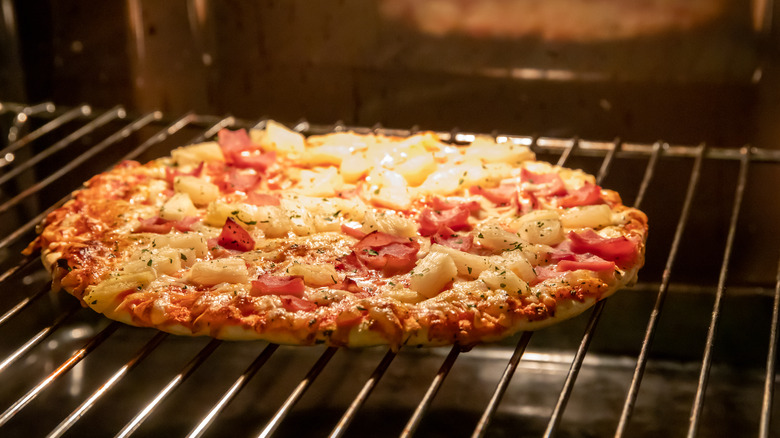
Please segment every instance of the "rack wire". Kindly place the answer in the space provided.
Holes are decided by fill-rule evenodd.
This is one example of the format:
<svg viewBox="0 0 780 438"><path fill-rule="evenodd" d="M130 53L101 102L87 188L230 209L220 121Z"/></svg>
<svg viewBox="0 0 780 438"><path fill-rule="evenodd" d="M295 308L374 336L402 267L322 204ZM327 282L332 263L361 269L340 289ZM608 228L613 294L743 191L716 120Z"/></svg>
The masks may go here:
<svg viewBox="0 0 780 438"><path fill-rule="evenodd" d="M102 112L87 105L60 109L50 102L34 105L0 102L0 115L12 120L4 130L6 143L0 151L0 215L15 223L0 240L0 251L16 250L32 237L33 229L49 211L65 202L68 193L88 176L77 172L91 162L97 171L119 161L153 157L156 149L187 134L186 142L199 142L213 137L222 127L262 127L264 122L190 113L172 121L159 111L135 116L119 106ZM686 428L689 438L700 434L729 271L745 195L753 165L766 165L777 171L780 166L780 151L745 146L738 149L700 146L628 143L618 139L607 142L497 134L497 141L527 145L562 166L577 158L596 160L597 179L600 184L609 176L617 159L640 159L645 165L632 205L642 207L662 164L670 160L692 162L682 203L670 244L659 251L667 256L660 282L650 285L657 290L637 356L620 360L633 363L633 374L622 398L622 409L615 413L612 428L616 437L642 435L629 428L639 397L667 296L672 288L672 276L697 197L702 195L700 179L705 165L717 162L735 162L739 166L723 254L693 400ZM0 299L0 337L10 340L13 322L30 320L34 334L14 345L0 363L0 386L7 386L16 374L11 372L66 326L78 321L92 328L82 344L16 398L0 413L0 433L34 427L29 424L14 424L14 418L27 409L43 409L33 402L48 392L63 390L58 383L100 348L110 344L121 324L95 321L69 299L52 299L48 284L28 285L40 270L35 259L13 255L3 261L0 286L4 295L15 295L17 299ZM157 332L101 383L68 412L58 412L57 424L47 432L49 437L66 436L91 410L100 408L110 393L122 390L122 384L145 385L133 375L156 351L170 349L171 337ZM195 438L213 433L258 373L263 375L279 352L307 363L310 355L264 343L246 343L247 350L263 349L232 381L201 418L175 433ZM555 400L546 416L544 430L520 430L522 436L556 436L566 424L565 415L601 319L609 312L607 299L596 304L585 325L573 354L564 361L569 367L560 386L544 388ZM507 362L486 404L475 417L469 433L473 437L490 436L503 400L518 369L528 371L520 364L544 365L544 353L525 354L533 333L518 334L512 354L506 344L497 355ZM284 427L316 380L340 354L340 348L325 348L271 414L243 425L242 433L265 437L284 435ZM105 425L120 437L130 436L145 426L153 416L224 343L213 339L200 349L160 388L123 424ZM458 346L432 358L443 358L422 395L396 430L383 431L380 435L410 437L435 420L436 398L454 367L480 352L464 352ZM773 300L760 404L760 417L756 423L757 435L765 438L779 432L771 424L780 302L780 265L772 293L765 284L756 287ZM415 354L403 348L399 353L387 351L343 411L329 417L331 438L358 433L356 420L392 364ZM418 130L349 127L341 123L319 127L302 120L293 127L306 135L349 130L406 136ZM467 143L474 140L475 134L455 131L439 134L446 142ZM51 204L30 213L21 208L28 203L55 196ZM43 318L40 303L53 303L55 315ZM31 172L35 183L25 187L18 181ZM45 163L64 153L69 155L46 168Z"/></svg>

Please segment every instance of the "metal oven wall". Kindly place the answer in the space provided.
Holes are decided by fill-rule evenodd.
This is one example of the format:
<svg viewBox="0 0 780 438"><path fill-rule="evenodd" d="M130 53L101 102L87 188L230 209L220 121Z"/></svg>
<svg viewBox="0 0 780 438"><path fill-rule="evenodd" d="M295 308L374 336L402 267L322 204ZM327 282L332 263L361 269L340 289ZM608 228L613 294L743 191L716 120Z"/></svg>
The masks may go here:
<svg viewBox="0 0 780 438"><path fill-rule="evenodd" d="M166 2L135 0L96 3L79 0L16 3L27 95L30 101L53 100L72 105L87 102L105 107L121 103L133 109L181 113L189 110L246 117L268 116L291 122L303 117L317 124L341 120L351 125L422 126L431 129L495 130L610 140L617 137L639 141L699 142L735 146L746 142L768 144L769 118L777 113L777 100L765 97L776 88L775 41L771 29L771 9L766 1L717 0L710 2L659 1L637 2L638 6L685 10L685 5L715 4L718 8L707 19L682 27L591 38L582 35L560 36L544 34L544 24L553 28L556 18L535 18L532 6L519 10L542 27L519 35L469 35L468 29L433 35L393 11L392 5L408 0L238 1L184 0ZM523 0L481 0L485 3L533 5ZM559 6L587 4L577 0L547 2ZM602 24L615 27L620 15Z"/></svg>

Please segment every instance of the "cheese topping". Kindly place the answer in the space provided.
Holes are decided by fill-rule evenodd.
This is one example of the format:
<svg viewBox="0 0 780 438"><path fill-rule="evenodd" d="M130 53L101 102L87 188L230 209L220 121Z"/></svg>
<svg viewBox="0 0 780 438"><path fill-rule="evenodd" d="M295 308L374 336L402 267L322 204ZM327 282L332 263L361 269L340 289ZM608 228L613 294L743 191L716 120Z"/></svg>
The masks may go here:
<svg viewBox="0 0 780 438"><path fill-rule="evenodd" d="M486 337L512 332L522 320L530 324L552 318L562 298L557 290L570 291L569 301L601 296L630 281L642 257L646 217L640 212L620 206L618 196L595 185L593 176L535 161L529 148L478 135L470 145L454 146L443 143L430 132L403 139L342 133L307 138L271 120L262 131L220 131L219 140L177 148L169 156L144 165L129 163L94 179L79 196L92 196L88 212L72 202L49 219L59 227L47 228L40 242L65 242L63 235L87 235L83 241L100 242L93 250L62 243L69 270L61 283L82 295L86 304L103 313L126 311L143 324L162 325L173 319L196 330L195 321L211 321L220 328L215 318L229 314L233 325L250 324L259 331L278 326L310 332L296 315L307 315L308 326L318 327L318 337L332 337L339 327L358 327L378 331L393 344L421 325L428 327L427 336L441 343L447 336ZM110 208L101 209L93 199L105 199ZM200 317L187 320L197 307ZM473 325L475 335L460 328ZM96 220L113 225L95 227Z"/></svg>

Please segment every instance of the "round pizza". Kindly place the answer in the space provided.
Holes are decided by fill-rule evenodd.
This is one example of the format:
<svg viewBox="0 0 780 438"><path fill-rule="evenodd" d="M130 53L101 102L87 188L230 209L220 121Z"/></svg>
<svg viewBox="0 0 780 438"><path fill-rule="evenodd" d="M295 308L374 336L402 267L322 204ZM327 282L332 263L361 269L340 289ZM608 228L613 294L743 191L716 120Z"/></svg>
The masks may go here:
<svg viewBox="0 0 780 438"><path fill-rule="evenodd" d="M221 130L216 141L178 147L170 155L144 164L128 161L90 179L65 205L48 215L26 253L38 251L52 276L54 289L63 288L94 310L118 321L184 335L206 335L224 339L258 339L287 344L426 346L453 344L468 346L547 326L576 315L634 281L643 262L648 219L642 211L622 205L618 193L598 187L592 175L538 161L528 147L480 135L464 146L444 142L432 132L402 137L344 132L306 137L270 120L262 130Z"/></svg>

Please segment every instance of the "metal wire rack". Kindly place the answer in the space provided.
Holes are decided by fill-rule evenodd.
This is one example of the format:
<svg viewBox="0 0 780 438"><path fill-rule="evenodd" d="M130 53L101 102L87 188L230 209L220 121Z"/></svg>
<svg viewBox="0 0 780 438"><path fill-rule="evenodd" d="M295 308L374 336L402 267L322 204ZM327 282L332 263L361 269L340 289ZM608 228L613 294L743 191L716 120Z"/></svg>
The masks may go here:
<svg viewBox="0 0 780 438"><path fill-rule="evenodd" d="M540 157L562 165L586 167L602 185L619 169L630 168L616 181L634 206L647 207L652 223L660 215L669 232L650 249L663 256L649 259L648 280L615 297L640 293L648 303L639 314L630 317L641 333L633 347L616 355L588 353L601 320L627 312L623 308L604 309L618 297L599 302L592 311L562 329L569 337L568 349L544 344L563 332L552 329L547 335L525 332L498 346L479 346L466 353L459 348L389 351L378 349L297 348L259 342L236 343L174 337L146 329L129 328L80 309L73 299L50 293L48 280L34 257L21 257L18 252L33 237L35 226L89 176L123 159L153 159L178 144L207 140L223 127L256 127L265 123L190 113L172 121L159 112L131 115L120 106L104 111L86 105L61 109L51 103L29 105L0 102L0 119L5 141L0 152L0 329L0 388L0 434L59 437L65 435L126 437L136 433L196 437L230 432L255 437L312 435L347 436L437 436L604 436L653 436L671 430L692 436L715 436L731 427L765 438L780 432L772 422L780 299L780 268L770 282L765 277L729 284L735 254L756 249L740 246L744 200L755 173L773 175L780 169L780 151L752 147L728 148L581 140L495 134L498 141L529 145ZM740 386L751 386L749 407L756 407L757 417L734 420L725 430L718 420L718 408L706 409L732 393L715 384L715 400L707 404L713 373L720 379L734 379L734 369L721 366L717 349L727 287L739 299L757 301L767 314L758 320L763 352L750 351L765 358L758 380L756 366L736 367ZM654 344L670 292L690 290L705 291L708 318L703 340L686 333L687 343L700 346L701 359L693 362L655 360ZM697 219L697 198L708 198L714 184L703 187L702 176L709 166L719 175L718 193L731 193L719 203L730 203L723 235L716 239L719 252L706 254L707 264L717 264L716 277L691 284L671 282L679 264L684 272L701 267L686 263L692 244L685 241L686 231ZM666 430L663 419L651 430L646 420L636 419L637 410L663 412L662 399L642 401L643 383L650 368L654 386L659 379L689 386L675 401L674 412L689 412ZM313 126L302 120L293 129L308 134L349 130L405 135L418 131L344 126ZM607 398L610 405L599 413L598 427L576 413ZM674 168L675 193L660 193L659 176L667 166ZM475 135L456 131L440 134L445 141L468 143ZM770 245L763 249L777 260L777 252L766 230L758 229L756 241ZM604 374L619 375L617 388L607 395ZM758 192L760 202L777 202L777 193L772 189ZM579 378L582 373L602 375L595 385ZM388 387L379 387L383 375L396 370ZM534 337L542 340L536 350L526 351ZM370 395L385 394L372 406ZM660 202L675 203L659 213ZM579 406L567 417L572 401ZM447 379L462 364L460 375Z"/></svg>

